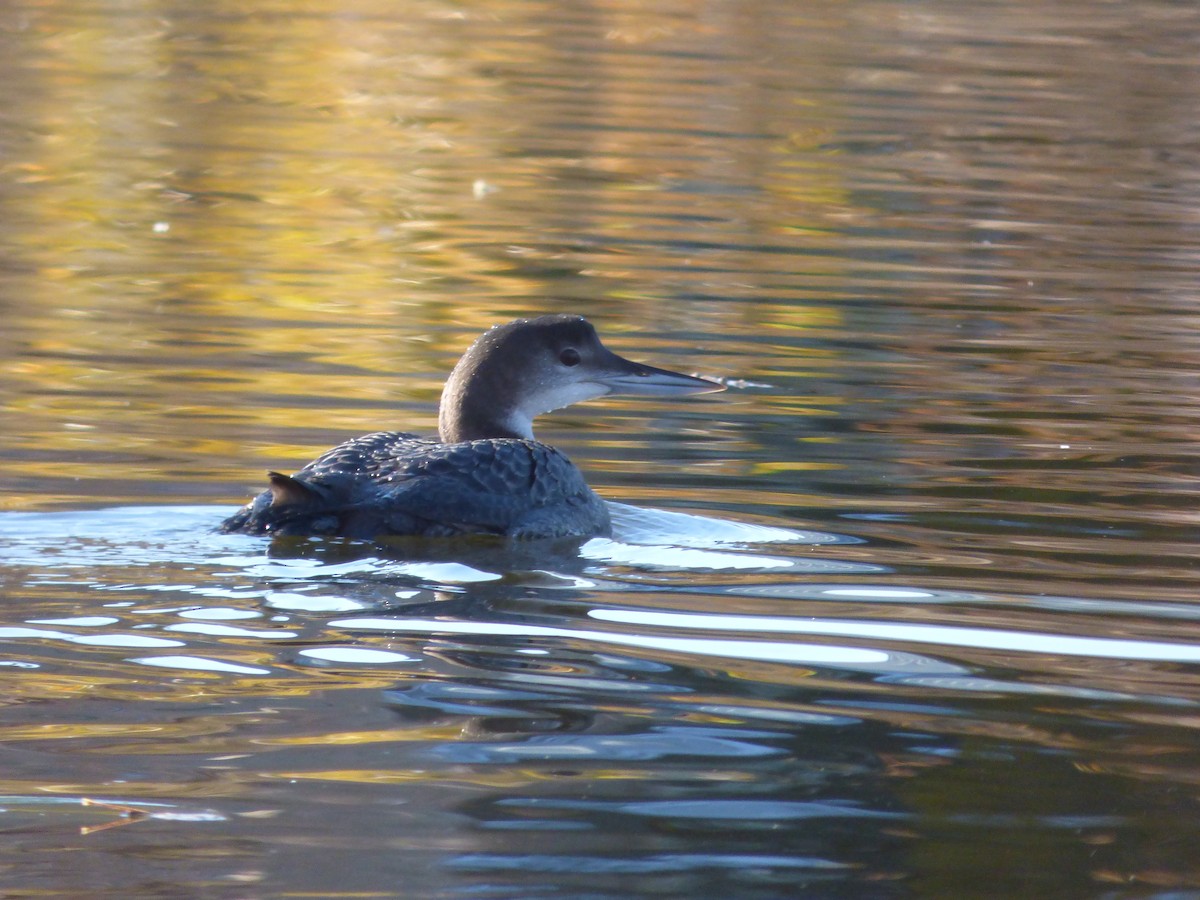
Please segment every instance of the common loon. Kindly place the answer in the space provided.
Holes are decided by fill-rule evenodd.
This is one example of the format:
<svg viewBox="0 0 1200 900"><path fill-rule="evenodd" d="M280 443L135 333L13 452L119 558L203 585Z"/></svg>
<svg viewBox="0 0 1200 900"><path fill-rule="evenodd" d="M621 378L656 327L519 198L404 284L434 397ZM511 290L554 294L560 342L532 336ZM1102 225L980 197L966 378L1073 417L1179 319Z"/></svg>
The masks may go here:
<svg viewBox="0 0 1200 900"><path fill-rule="evenodd" d="M399 432L378 432L355 438L330 450L291 476L269 472L269 488L221 525L222 532L262 535L329 535L364 538L404 535L443 536L485 534L522 538L577 537L609 533L608 509L567 456L534 438L531 421L540 414L608 394L680 395L724 390L717 382L633 363L605 349L589 321L574 315L548 315L492 327L470 346L446 382L440 401L438 442Z"/></svg>

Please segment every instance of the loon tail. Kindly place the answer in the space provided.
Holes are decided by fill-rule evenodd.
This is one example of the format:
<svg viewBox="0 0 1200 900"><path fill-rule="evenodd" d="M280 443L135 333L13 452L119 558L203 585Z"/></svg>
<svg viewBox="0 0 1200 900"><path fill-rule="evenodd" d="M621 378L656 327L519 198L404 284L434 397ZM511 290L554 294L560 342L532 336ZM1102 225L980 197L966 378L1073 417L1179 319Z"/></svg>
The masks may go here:
<svg viewBox="0 0 1200 900"><path fill-rule="evenodd" d="M268 474L268 489L257 496L248 504L223 522L219 529L223 533L265 534L269 532L286 533L302 533L296 526L312 529L316 534L336 526L338 513L343 508L343 500L330 485L309 482L271 470Z"/></svg>
<svg viewBox="0 0 1200 900"><path fill-rule="evenodd" d="M269 488L271 495L271 507L279 507L302 504L306 505L321 502L324 498L305 481L273 471L268 472Z"/></svg>

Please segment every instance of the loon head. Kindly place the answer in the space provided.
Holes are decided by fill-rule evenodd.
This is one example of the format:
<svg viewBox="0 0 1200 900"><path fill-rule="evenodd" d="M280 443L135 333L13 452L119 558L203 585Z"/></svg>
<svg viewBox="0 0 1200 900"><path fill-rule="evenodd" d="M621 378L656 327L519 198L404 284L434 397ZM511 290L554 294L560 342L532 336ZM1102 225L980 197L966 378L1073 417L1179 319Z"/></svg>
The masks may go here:
<svg viewBox="0 0 1200 900"><path fill-rule="evenodd" d="M634 363L605 349L591 324L580 316L550 315L532 319L521 319L490 329L474 342L456 366L446 384L441 399L439 414L440 439L446 443L489 438L533 439L532 422L537 415L608 394L680 395L724 390L717 382Z"/></svg>

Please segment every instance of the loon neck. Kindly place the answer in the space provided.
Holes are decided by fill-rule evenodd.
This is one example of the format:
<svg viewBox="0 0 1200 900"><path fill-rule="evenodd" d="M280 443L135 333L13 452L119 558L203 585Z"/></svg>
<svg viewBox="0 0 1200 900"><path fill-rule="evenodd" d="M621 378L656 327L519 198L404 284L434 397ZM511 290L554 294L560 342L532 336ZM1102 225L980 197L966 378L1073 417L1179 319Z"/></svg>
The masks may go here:
<svg viewBox="0 0 1200 900"><path fill-rule="evenodd" d="M531 421L512 410L501 407L469 392L463 395L447 397L450 392L448 384L443 394L439 415L439 437L442 442L453 443L485 439L505 438L534 440Z"/></svg>
<svg viewBox="0 0 1200 900"><path fill-rule="evenodd" d="M474 359L467 355L456 367L444 387L439 407L439 435L441 442L450 443L484 439L505 438L533 440L532 419L521 413L516 404L518 389L511 374L501 366L489 365L487 359Z"/></svg>

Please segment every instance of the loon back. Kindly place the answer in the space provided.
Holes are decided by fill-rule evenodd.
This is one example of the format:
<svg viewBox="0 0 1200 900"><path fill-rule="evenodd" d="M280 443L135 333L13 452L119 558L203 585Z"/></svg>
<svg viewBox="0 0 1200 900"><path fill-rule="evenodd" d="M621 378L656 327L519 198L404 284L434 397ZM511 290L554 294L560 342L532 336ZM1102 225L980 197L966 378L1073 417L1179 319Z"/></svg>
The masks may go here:
<svg viewBox="0 0 1200 900"><path fill-rule="evenodd" d="M589 322L577 316L546 316L519 320L489 330L468 349L445 384L439 411L440 441L429 441L401 432L377 432L340 444L291 476L269 473L269 488L221 525L222 532L282 535L336 535L359 538L393 535L451 536L465 534L488 534L515 537L568 537L609 533L609 515L603 501L589 488L579 470L561 452L533 438L533 417L576 402L615 393L674 395L724 390L715 382L631 362L605 349Z"/></svg>
<svg viewBox="0 0 1200 900"><path fill-rule="evenodd" d="M563 453L541 442L516 439L486 439L445 444L398 432L379 432L353 439L330 450L292 476L270 473L270 487L223 524L221 531L273 535L335 535L356 538L396 535L450 536L466 534L486 534L516 537L561 537L606 534L610 521L604 502L588 487L581 472Z"/></svg>

